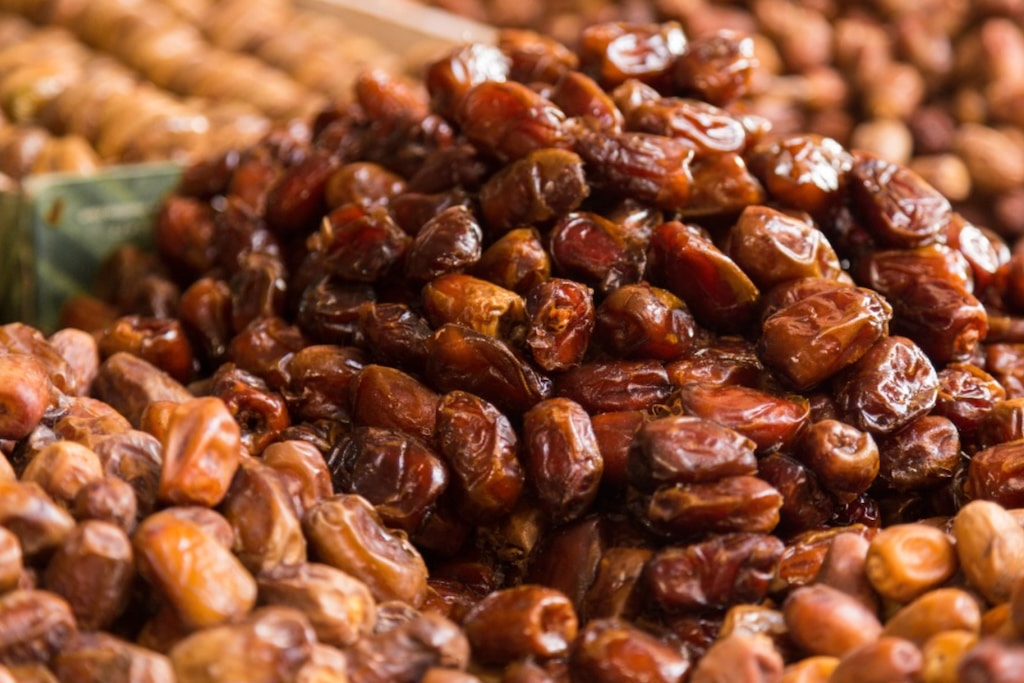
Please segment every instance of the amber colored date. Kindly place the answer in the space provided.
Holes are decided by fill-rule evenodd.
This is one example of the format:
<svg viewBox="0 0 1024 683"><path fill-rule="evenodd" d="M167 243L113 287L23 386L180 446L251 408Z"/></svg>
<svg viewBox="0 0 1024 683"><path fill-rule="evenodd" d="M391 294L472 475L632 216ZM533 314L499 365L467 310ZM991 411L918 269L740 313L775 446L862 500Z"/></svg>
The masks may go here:
<svg viewBox="0 0 1024 683"><path fill-rule="evenodd" d="M489 80L475 85L463 96L455 116L467 138L483 149L506 161L513 161L527 156L531 151L547 148L570 148L571 140L565 125L566 115L552 103L526 86L515 82Z"/></svg>
<svg viewBox="0 0 1024 683"><path fill-rule="evenodd" d="M871 290L852 287L838 287L805 298L779 309L764 321L760 343L764 363L780 374L785 381L798 390L806 390L826 380L864 356L875 342L887 334L892 313L887 301Z"/></svg>
<svg viewBox="0 0 1024 683"><path fill-rule="evenodd" d="M918 247L938 241L952 218L950 202L910 169L869 155L861 154L855 157L849 175L849 184L855 210L862 218L874 237L884 244L896 247Z"/></svg>

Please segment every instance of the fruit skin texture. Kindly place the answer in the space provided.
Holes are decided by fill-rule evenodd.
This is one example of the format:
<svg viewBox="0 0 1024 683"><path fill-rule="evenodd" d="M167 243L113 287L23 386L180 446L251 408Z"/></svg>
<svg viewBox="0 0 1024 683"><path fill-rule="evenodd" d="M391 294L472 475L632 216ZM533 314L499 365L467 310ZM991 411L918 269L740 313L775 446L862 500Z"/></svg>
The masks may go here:
<svg viewBox="0 0 1024 683"><path fill-rule="evenodd" d="M0 439L18 440L28 435L41 420L50 403L50 382L41 363L32 355L12 353L0 355Z"/></svg>

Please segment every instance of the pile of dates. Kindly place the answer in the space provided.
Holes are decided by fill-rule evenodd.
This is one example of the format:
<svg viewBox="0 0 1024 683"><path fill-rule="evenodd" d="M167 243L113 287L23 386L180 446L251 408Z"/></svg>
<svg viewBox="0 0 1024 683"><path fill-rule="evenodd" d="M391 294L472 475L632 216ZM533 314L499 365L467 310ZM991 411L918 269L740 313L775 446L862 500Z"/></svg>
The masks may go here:
<svg viewBox="0 0 1024 683"><path fill-rule="evenodd" d="M156 254L125 247L109 258L94 294L68 302L62 329L49 336L19 323L0 330L0 663L0 681L520 683L923 683L1020 681L1024 661L1024 261L998 235L956 214L946 199L910 169L813 134L774 135L763 118L729 109L747 90L757 68L750 39L727 31L689 40L677 24L600 24L584 30L576 52L531 32L505 31L496 46L464 45L427 67L421 84L370 71L357 80L354 103L325 109L311 124L277 129L258 145L193 167L163 206L154 229Z"/></svg>

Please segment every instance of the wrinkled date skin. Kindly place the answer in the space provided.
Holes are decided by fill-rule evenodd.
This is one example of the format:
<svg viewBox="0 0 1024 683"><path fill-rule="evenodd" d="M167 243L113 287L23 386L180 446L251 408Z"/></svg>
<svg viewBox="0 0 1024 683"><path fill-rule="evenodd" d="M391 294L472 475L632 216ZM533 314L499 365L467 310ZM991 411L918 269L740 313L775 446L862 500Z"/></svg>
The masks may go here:
<svg viewBox="0 0 1024 683"><path fill-rule="evenodd" d="M784 136L780 139L760 144L753 149L750 155L751 168L764 184L770 195L795 208L803 210L815 216L823 215L839 202L854 160L851 154L833 139L818 135L808 134Z"/></svg>
<svg viewBox="0 0 1024 683"><path fill-rule="evenodd" d="M366 583L377 600L403 600L415 606L422 602L427 586L427 571L423 558L402 532L389 530L366 499L354 494L338 494L315 505L303 518L303 527L312 551L325 563L335 567Z"/></svg>
<svg viewBox="0 0 1024 683"><path fill-rule="evenodd" d="M451 471L453 489L457 492L459 509L468 516L487 521L499 518L511 512L519 498L524 486L524 472L518 458L519 440L509 419L493 405L481 398L463 391L453 391L443 396L438 406L436 436L439 451Z"/></svg>
<svg viewBox="0 0 1024 683"><path fill-rule="evenodd" d="M826 380L858 360L880 339L887 334L892 311L887 301L871 290L851 287L839 287L831 290L812 295L779 309L764 321L760 343L764 363L776 371L796 390L806 390Z"/></svg>
<svg viewBox="0 0 1024 683"><path fill-rule="evenodd" d="M175 504L196 504L214 506L223 499L239 464L241 441L240 429L223 401L215 398L196 398L177 406L172 410L162 442L164 459L158 495L162 501Z"/></svg>
<svg viewBox="0 0 1024 683"><path fill-rule="evenodd" d="M470 88L460 103L456 118L467 138L479 146L505 161L513 161L525 157L532 151L547 148L570 148L571 139L567 131L565 114L552 103L524 85L514 82L486 81Z"/></svg>
<svg viewBox="0 0 1024 683"><path fill-rule="evenodd" d="M765 206L747 206L728 233L727 253L750 277L761 288L768 288L789 280L805 277L821 277L836 279L847 277L843 272L837 255L823 233L808 223Z"/></svg>
<svg viewBox="0 0 1024 683"><path fill-rule="evenodd" d="M627 622L613 619L591 621L582 629L571 655L571 664L575 672L596 683L611 683L616 681L645 680L651 683L670 683L684 679L691 667L689 659L685 654Z"/></svg>
<svg viewBox="0 0 1024 683"><path fill-rule="evenodd" d="M146 518L133 535L132 543L141 575L165 597L181 621L194 629L225 623L245 616L255 604L257 589L255 580L234 555L201 527L165 510Z"/></svg>
<svg viewBox="0 0 1024 683"><path fill-rule="evenodd" d="M395 430L372 427L359 427L352 431L330 463L339 491L361 495L373 504L377 512L388 526L412 534L418 529L449 483L449 471L439 457L427 446L415 438Z"/></svg>
<svg viewBox="0 0 1024 683"><path fill-rule="evenodd" d="M620 23L608 23L596 25L585 29L580 36L580 66L583 71L590 74L608 90L631 77L654 86L668 86L671 82L671 70L677 58L685 51L687 39L679 24L670 22L658 25L644 25Z"/></svg>
<svg viewBox="0 0 1024 683"><path fill-rule="evenodd" d="M573 212L556 223L549 235L549 247L550 257L556 274L566 277L570 277L595 287L598 291L607 292L623 285L639 282L647 262L644 249L631 241L622 226L602 216L588 212Z"/></svg>
<svg viewBox="0 0 1024 683"><path fill-rule="evenodd" d="M783 501L780 492L758 477L742 475L722 478L710 483L680 484L662 486L652 494L646 507L646 520L654 530L672 537L683 537L706 531L722 533L745 531L768 533L778 525Z"/></svg>
<svg viewBox="0 0 1024 683"><path fill-rule="evenodd" d="M464 618L463 625L473 649L474 655L483 661L506 662L530 655L543 659L565 654L578 631L578 619L572 604L563 593L543 586L527 584L494 592L476 604Z"/></svg>
<svg viewBox="0 0 1024 683"><path fill-rule="evenodd" d="M719 536L711 540L685 546L674 546L658 551L647 564L643 577L655 601L667 611L685 611L697 608L722 607L739 602L756 602L767 594L771 579L783 550L783 544L776 537L755 533L737 533Z"/></svg>
<svg viewBox="0 0 1024 683"><path fill-rule="evenodd" d="M663 484L712 482L729 476L754 475L757 471L754 442L738 433L709 420L688 416L670 416L648 422L641 426L629 451L628 470L630 483L641 490L650 491Z"/></svg>
<svg viewBox="0 0 1024 683"><path fill-rule="evenodd" d="M68 604L56 594L44 590L23 589L9 592L0 597L0 648L0 662L6 665L44 663L60 652L77 634L76 620Z"/></svg>
<svg viewBox="0 0 1024 683"><path fill-rule="evenodd" d="M950 202L910 169L867 155L861 155L855 159L849 174L849 187L855 210L859 212L873 236L883 244L898 247L917 247L938 241L952 217Z"/></svg>
<svg viewBox="0 0 1024 683"><path fill-rule="evenodd" d="M846 376L840 379L836 395L838 408L853 420L854 424L864 430L877 434L893 432L934 407L939 387L937 374L931 362L914 342L902 337L887 337L877 343L848 370Z"/></svg>
<svg viewBox="0 0 1024 683"><path fill-rule="evenodd" d="M581 363L586 354L596 322L596 317L592 289L573 281L560 278L553 278L537 285L531 290L526 300L527 312L531 320L525 341L535 362L545 371L565 370Z"/></svg>
<svg viewBox="0 0 1024 683"><path fill-rule="evenodd" d="M576 154L567 150L546 148L530 152L523 158L507 166L490 178L482 187L479 194L481 209L490 234L498 235L520 226L540 223L562 216L578 207L590 192L584 175L583 160Z"/></svg>
<svg viewBox="0 0 1024 683"><path fill-rule="evenodd" d="M658 135L639 132L626 132L611 135L605 132L594 130L584 124L573 127L575 142L573 149L586 163L590 182L598 188L620 196L629 197L650 203L659 208L671 211L685 207L690 196L692 183L690 164L694 155L692 147L679 140Z"/></svg>
<svg viewBox="0 0 1024 683"><path fill-rule="evenodd" d="M652 261L651 269L657 281L685 301L699 323L719 332L740 332L752 321L760 294L757 287L735 262L722 252L708 239L702 236L694 229L676 221L657 226L651 240Z"/></svg>
<svg viewBox="0 0 1024 683"><path fill-rule="evenodd" d="M679 387L678 398L684 411L730 428L749 438L756 444L758 451L765 452L788 447L797 436L809 419L809 405L804 398L770 394L750 387L723 385L708 385L692 382Z"/></svg>
<svg viewBox="0 0 1024 683"><path fill-rule="evenodd" d="M556 521L561 522L577 518L587 509L596 497L603 470L603 461L589 416L580 404L566 398L552 398L539 403L526 412L523 419L523 445L525 470L543 509Z"/></svg>
<svg viewBox="0 0 1024 683"><path fill-rule="evenodd" d="M599 342L616 356L624 358L651 358L667 361L686 355L694 346L697 332L696 323L683 301L667 290L641 283L624 285L609 293L596 310L596 336Z"/></svg>
<svg viewBox="0 0 1024 683"><path fill-rule="evenodd" d="M439 328L430 339L426 373L434 386L442 391L467 390L493 403L502 410L516 415L524 412L539 401L549 397L552 392L552 381L537 371L503 342L493 337L460 325L446 324Z"/></svg>

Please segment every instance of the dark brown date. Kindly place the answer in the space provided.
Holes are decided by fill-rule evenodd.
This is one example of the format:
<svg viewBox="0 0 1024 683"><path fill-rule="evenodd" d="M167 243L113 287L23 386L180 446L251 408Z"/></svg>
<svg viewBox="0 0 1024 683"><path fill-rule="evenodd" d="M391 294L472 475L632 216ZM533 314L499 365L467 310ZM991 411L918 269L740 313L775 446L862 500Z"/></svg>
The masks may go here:
<svg viewBox="0 0 1024 683"><path fill-rule="evenodd" d="M233 337L228 347L226 359L244 370L256 375L265 381L270 388L277 390L285 389L291 379L286 371L290 357L308 345L299 327L287 323L283 318L271 317L257 320Z"/></svg>
<svg viewBox="0 0 1024 683"><path fill-rule="evenodd" d="M338 159L324 151L314 151L299 163L287 169L272 183L267 193L265 216L268 227L277 234L286 235L297 233L302 234L315 227L326 212L325 190L329 180L338 167Z"/></svg>
<svg viewBox="0 0 1024 683"><path fill-rule="evenodd" d="M697 35L690 39L683 54L678 58L673 71L674 81L677 87L693 92L712 104L723 106L747 94L753 77L760 63L755 53L755 41L751 36L725 29L705 35Z"/></svg>
<svg viewBox="0 0 1024 683"><path fill-rule="evenodd" d="M927 412L934 406L939 388L938 378L932 363L914 342L904 337L892 336L879 341L853 365L839 381L836 396L838 409L861 429L876 434L891 433L906 425L916 417Z"/></svg>
<svg viewBox="0 0 1024 683"><path fill-rule="evenodd" d="M879 448L870 434L840 420L826 419L809 424L801 436L796 452L801 461L816 474L823 487L844 499L849 500L866 491L873 483L880 469Z"/></svg>
<svg viewBox="0 0 1024 683"><path fill-rule="evenodd" d="M972 294L953 281L923 276L918 276L896 294L890 297L894 310L893 332L910 337L938 364L954 361L968 360L988 333L989 323L988 316L982 303Z"/></svg>
<svg viewBox="0 0 1024 683"><path fill-rule="evenodd" d="M544 148L529 152L526 156L506 166L487 181L480 189L479 198L482 213L490 235L503 234L514 228L539 224L558 218L578 208L589 193L582 161L576 153L562 149Z"/></svg>
<svg viewBox="0 0 1024 683"><path fill-rule="evenodd" d="M684 546L673 546L657 551L646 566L643 579L656 603L668 612L687 612L695 609L722 608L738 603L759 601L768 593L769 585L783 550L783 543L774 536L751 533L737 533L719 536L703 542Z"/></svg>
<svg viewBox="0 0 1024 683"><path fill-rule="evenodd" d="M591 128L583 122L573 126L574 149L585 162L589 180L594 187L617 196L632 198L669 211L681 209L687 205L693 184L690 164L694 155L693 149L682 141L658 135L639 132L627 132L612 134Z"/></svg>
<svg viewBox="0 0 1024 683"><path fill-rule="evenodd" d="M524 83L542 82L547 83L556 83L561 76L576 69L579 65L577 54L553 38L528 30L504 28L498 32L497 43L498 47L511 61L509 78Z"/></svg>
<svg viewBox="0 0 1024 683"><path fill-rule="evenodd" d="M350 403L352 386L359 374L367 366L367 358L362 350L352 347L328 345L311 345L304 348L289 359L287 370L290 380L289 389L284 399L291 414L298 420L314 421L319 420L342 420L350 416ZM276 430L285 429L291 422L275 421L268 423ZM246 421L240 420L244 426Z"/></svg>
<svg viewBox="0 0 1024 683"><path fill-rule="evenodd" d="M439 328L429 342L426 375L439 391L465 390L478 395L504 411L514 414L521 414L539 401L550 396L552 392L551 380L538 372L501 340L460 325L449 324Z"/></svg>
<svg viewBox="0 0 1024 683"><path fill-rule="evenodd" d="M685 678L691 667L690 661L684 652L624 621L616 619L593 620L581 630L573 646L570 656L570 664L573 677L598 683L624 683L628 681L646 680L650 683L674 683Z"/></svg>
<svg viewBox="0 0 1024 683"><path fill-rule="evenodd" d="M406 183L403 178L372 162L352 162L344 165L336 169L327 180L324 190L324 199L328 208L333 209L349 203L368 205L379 203L386 204L393 197L406 191Z"/></svg>
<svg viewBox="0 0 1024 683"><path fill-rule="evenodd" d="M960 435L954 423L945 417L932 414L919 417L897 432L879 439L880 466L879 477L886 486L896 491L927 490L949 482L959 470L961 461L961 448Z"/></svg>
<svg viewBox="0 0 1024 683"><path fill-rule="evenodd" d="M646 410L665 402L672 392L672 387L664 367L660 362L647 360L628 361L622 360L588 362L565 371L556 378L556 394L569 398L583 406L589 414L629 410Z"/></svg>
<svg viewBox="0 0 1024 683"><path fill-rule="evenodd" d="M563 522L577 518L584 513L596 498L603 470L603 462L589 416L582 406L568 398L553 398L539 402L526 412L523 418L523 457L525 471L538 499L538 503L555 522Z"/></svg>
<svg viewBox="0 0 1024 683"><path fill-rule="evenodd" d="M575 610L566 596L558 591L538 585L525 584L520 586L495 591L476 604L464 618L463 625L474 655L480 661L502 663L528 656L532 656L541 660L567 654L570 646L577 634L578 620Z"/></svg>
<svg viewBox="0 0 1024 683"><path fill-rule="evenodd" d="M338 492L358 494L373 504L382 521L390 527L412 534L419 528L447 486L449 477L447 468L438 456L428 447L417 439L399 431L376 427L357 427L343 442L329 463Z"/></svg>
<svg viewBox="0 0 1024 683"><path fill-rule="evenodd" d="M782 495L764 480L751 476L723 477L708 483L666 485L655 490L646 506L646 520L655 531L671 537L685 537L704 532L727 533L742 532L769 533L779 524Z"/></svg>
<svg viewBox="0 0 1024 683"><path fill-rule="evenodd" d="M673 138L681 141L694 150L696 158L707 155L742 152L746 146L745 131L741 123L724 110L702 101L670 97L641 101L624 113L628 130L644 132Z"/></svg>
<svg viewBox="0 0 1024 683"><path fill-rule="evenodd" d="M463 391L452 391L442 397L437 409L436 430L436 443L451 473L451 483L459 510L467 517L486 523L511 513L524 487L524 474L518 458L519 440L511 422L493 405L481 398Z"/></svg>
<svg viewBox="0 0 1024 683"><path fill-rule="evenodd" d="M374 283L382 279L400 264L412 240L395 222L385 208L377 206L367 209L346 205L329 214L320 232L318 248L330 273L348 282Z"/></svg>
<svg viewBox="0 0 1024 683"><path fill-rule="evenodd" d="M699 324L719 332L741 332L752 322L760 293L756 286L737 264L694 228L673 220L655 228L651 241L651 259L650 270L656 284L660 284L684 300Z"/></svg>
<svg viewBox="0 0 1024 683"><path fill-rule="evenodd" d="M713 482L726 477L756 474L755 443L739 433L711 421L691 416L670 416L646 422L639 428L629 452L628 470L630 483L641 490L649 492L662 485Z"/></svg>
<svg viewBox="0 0 1024 683"><path fill-rule="evenodd" d="M400 303L370 303L360 308L359 327L372 359L380 364L420 372L426 363L426 346L432 332L428 322L408 306Z"/></svg>
<svg viewBox="0 0 1024 683"><path fill-rule="evenodd" d="M369 364L362 368L350 382L349 389L352 421L357 425L395 429L419 438L425 443L429 443L434 439L436 412L440 396L415 378L397 369L375 364Z"/></svg>
<svg viewBox="0 0 1024 683"><path fill-rule="evenodd" d="M275 438L278 431L286 428L292 423L285 400L275 392L270 391L265 382L254 375L238 368L230 363L225 363L216 370L212 378L211 395L221 399L241 429L241 440L251 453L260 453L270 440Z"/></svg>
<svg viewBox="0 0 1024 683"><path fill-rule="evenodd" d="M837 255L823 233L809 223L766 206L747 206L740 215L728 235L727 253L748 275L757 286L766 289L786 281L806 277L821 277L834 279L842 276L842 269Z"/></svg>
<svg viewBox="0 0 1024 683"><path fill-rule="evenodd" d="M303 334L315 343L348 345L362 342L360 317L364 308L374 304L377 298L375 290L367 284L347 282L335 276L319 277L304 288L299 298L296 320Z"/></svg>
<svg viewBox="0 0 1024 683"><path fill-rule="evenodd" d="M504 81L509 75L510 69L515 63L500 50L492 46L480 44L473 44L460 47L432 63L425 69L424 82L430 96L432 109L450 119L454 119L465 96L473 87L486 81Z"/></svg>
<svg viewBox="0 0 1024 683"><path fill-rule="evenodd" d="M608 93L601 89L600 85L584 73L577 71L567 71L558 78L551 93L551 99L567 116L584 120L588 126L614 133L621 132L624 122L623 116Z"/></svg>
<svg viewBox="0 0 1024 683"><path fill-rule="evenodd" d="M763 183L770 196L794 208L806 211L815 216L823 216L840 201L849 173L853 166L853 157L835 140L815 134L786 135L758 145L752 151L748 160L752 170Z"/></svg>
<svg viewBox="0 0 1024 683"><path fill-rule="evenodd" d="M404 267L406 276L419 281L428 281L447 273L461 272L473 266L481 257L483 246L483 231L470 210L461 204L446 209L427 221L417 233L405 256Z"/></svg>
<svg viewBox="0 0 1024 683"><path fill-rule="evenodd" d="M194 373L192 348L181 323L175 319L160 319L137 316L125 316L120 318L100 336L98 343L102 357L107 358L118 352L125 352L133 354L147 361L164 371L180 382L187 383Z"/></svg>
<svg viewBox="0 0 1024 683"><path fill-rule="evenodd" d="M970 461L965 489L970 498L991 500L1007 508L1015 508L1024 506L1024 473L1021 469L1024 441L1018 440L995 445L975 453Z"/></svg>
<svg viewBox="0 0 1024 683"><path fill-rule="evenodd" d="M613 88L629 78L634 78L654 86L667 89L671 84L672 72L676 61L686 48L686 37L679 23L647 24L609 23L588 26L579 36L580 69L591 75L607 89Z"/></svg>
<svg viewBox="0 0 1024 683"><path fill-rule="evenodd" d="M559 278L551 278L539 284L529 291L526 301L526 309L531 320L525 341L535 363L545 371L560 371L579 365L585 357L595 325L596 318L592 289L575 281Z"/></svg>
<svg viewBox="0 0 1024 683"><path fill-rule="evenodd" d="M525 296L534 286L547 279L551 273L551 258L541 241L539 232L533 228L518 228L508 232L491 244L484 252L473 271L476 275L514 292Z"/></svg>
<svg viewBox="0 0 1024 683"><path fill-rule="evenodd" d="M570 277L592 286L602 292L608 292L623 285L636 283L641 280L647 261L643 245L631 243L621 226L600 215L588 212L576 212L566 216L555 224L549 235L549 246L550 258L556 272L565 277Z"/></svg>
<svg viewBox="0 0 1024 683"><path fill-rule="evenodd" d="M802 463L789 455L776 452L760 458L757 464L757 476L767 482L779 491L783 498L783 503L780 509L780 531L784 534L819 528L831 519L833 512L833 500L823 488L814 472Z"/></svg>
<svg viewBox="0 0 1024 683"><path fill-rule="evenodd" d="M736 153L709 154L695 159L691 165L692 178L691 195L685 207L680 208L679 215L685 218L712 217L729 217L734 216L750 206L763 204L768 198L761 183L750 171L743 157Z"/></svg>
<svg viewBox="0 0 1024 683"><path fill-rule="evenodd" d="M647 548L613 547L605 550L598 563L594 577L584 596L581 613L586 619L613 618L631 619L639 614L643 606L644 594L641 580L644 570L654 551Z"/></svg>

